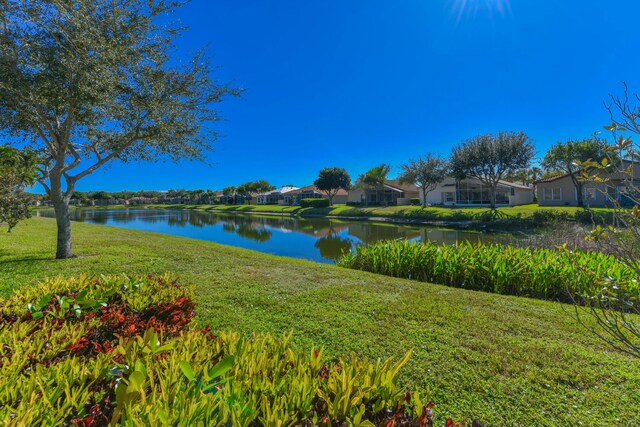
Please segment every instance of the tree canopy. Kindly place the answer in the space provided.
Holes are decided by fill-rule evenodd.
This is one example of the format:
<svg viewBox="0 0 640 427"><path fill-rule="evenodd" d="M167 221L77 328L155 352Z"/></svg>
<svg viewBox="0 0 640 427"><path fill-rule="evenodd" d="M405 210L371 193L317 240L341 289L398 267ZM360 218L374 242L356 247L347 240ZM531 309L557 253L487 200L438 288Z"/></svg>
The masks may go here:
<svg viewBox="0 0 640 427"><path fill-rule="evenodd" d="M528 136L523 132L501 131L494 135L490 134L478 135L467 140L455 147L452 152L450 161L453 174L459 179L474 178L478 180L489 187L490 191L492 211L496 209L496 192L498 184L509 172L514 172L521 169L528 168L534 155L534 147Z"/></svg>
<svg viewBox="0 0 640 427"><path fill-rule="evenodd" d="M347 190L351 187L351 179L349 173L343 168L332 167L328 168L325 168L320 171L318 177L314 182L315 187L320 191L326 194L329 199L330 205L333 205L333 198L340 189Z"/></svg>
<svg viewBox="0 0 640 427"><path fill-rule="evenodd" d="M357 180L355 186L362 189L366 192L371 191L384 191L384 185L391 170L391 166L387 164L381 164L360 175ZM365 204L368 205L368 198L365 193Z"/></svg>
<svg viewBox="0 0 640 427"><path fill-rule="evenodd" d="M30 217L30 209L31 197L25 192L25 188L34 184L37 177L37 170L38 158L35 152L28 150L20 150L7 146L0 146L0 223L7 223L9 233L17 225L20 220Z"/></svg>
<svg viewBox="0 0 640 427"><path fill-rule="evenodd" d="M585 167L580 165L590 160L599 163L612 154L615 154L608 149L609 145L606 140L594 137L578 140L568 140L564 142L559 142L552 146L547 152L543 160L542 165L548 172L559 172L568 173L576 189L578 206L584 207L584 199L583 188L584 182L581 178L581 174L588 171L583 170Z"/></svg>
<svg viewBox="0 0 640 427"><path fill-rule="evenodd" d="M75 2L20 0L6 0L0 8L0 126L12 136L29 140L42 159L39 182L44 186L54 205L58 226L57 258L72 257L68 204L78 181L110 161L153 160L164 157L170 159L200 159L218 134L205 124L221 119L212 105L227 96L239 94L237 90L211 80L209 63L202 52L196 53L191 60L181 63L172 60L176 37L184 30L171 19L181 2L154 0L80 0Z"/></svg>
<svg viewBox="0 0 640 427"><path fill-rule="evenodd" d="M419 187L422 193L422 206L426 208L426 200L427 194L435 189L438 184L444 180L449 172L449 165L446 159L427 153L424 157L412 160L401 166L403 171L399 177L399 182L406 184L413 184Z"/></svg>
<svg viewBox="0 0 640 427"><path fill-rule="evenodd" d="M250 201L259 194L270 191L275 189L275 187L264 180L253 181L244 183L238 186L236 190L239 195L243 196L246 200Z"/></svg>

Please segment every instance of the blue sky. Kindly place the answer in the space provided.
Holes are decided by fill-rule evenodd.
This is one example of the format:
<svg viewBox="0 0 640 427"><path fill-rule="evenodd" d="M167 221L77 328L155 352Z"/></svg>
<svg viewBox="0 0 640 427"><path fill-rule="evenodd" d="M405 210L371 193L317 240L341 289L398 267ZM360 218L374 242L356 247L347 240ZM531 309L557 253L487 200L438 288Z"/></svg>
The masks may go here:
<svg viewBox="0 0 640 427"><path fill-rule="evenodd" d="M640 55L635 54L640 3L636 0L603 1L599 0L401 0L272 0L268 1L194 0L180 12L180 18L190 29L179 42L180 56L205 47L216 66L215 77L246 89L242 97L218 104L225 121L217 127L223 135L205 162L114 164L78 182L78 190L165 190L171 188L218 188L263 178L275 185L293 184L300 186L313 182L322 167L337 166L346 168L353 177L382 162L393 164L395 175L401 163L429 152L447 155L453 145L476 134L506 130L523 130L535 141L540 157L555 141L586 136L608 124L608 115L602 104L608 93L620 92L623 79L640 92Z"/></svg>

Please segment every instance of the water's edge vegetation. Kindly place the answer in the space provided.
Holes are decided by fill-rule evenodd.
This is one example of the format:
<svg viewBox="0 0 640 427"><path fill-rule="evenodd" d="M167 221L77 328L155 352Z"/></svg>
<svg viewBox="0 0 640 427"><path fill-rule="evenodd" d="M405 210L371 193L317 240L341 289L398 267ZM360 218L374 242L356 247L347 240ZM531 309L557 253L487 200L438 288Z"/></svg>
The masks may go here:
<svg viewBox="0 0 640 427"><path fill-rule="evenodd" d="M454 245L443 245L430 242L413 242L396 240L376 243L367 246L361 245L338 261L339 266L392 276L440 284L449 286L508 295L522 296L566 302L573 302L574 298L595 288L610 287L619 295L628 294L636 298L640 295L640 284L636 272L618 261L615 257L597 252L584 252L579 250L534 248L519 248L497 244L471 243L458 243Z"/></svg>

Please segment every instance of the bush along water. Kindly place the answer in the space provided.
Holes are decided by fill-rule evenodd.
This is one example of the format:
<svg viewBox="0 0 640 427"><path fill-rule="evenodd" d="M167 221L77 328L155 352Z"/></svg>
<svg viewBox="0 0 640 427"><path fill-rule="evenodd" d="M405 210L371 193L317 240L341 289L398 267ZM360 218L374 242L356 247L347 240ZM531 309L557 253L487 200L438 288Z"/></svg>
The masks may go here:
<svg viewBox="0 0 640 427"><path fill-rule="evenodd" d="M496 293L572 302L576 295L586 294L588 289L600 289L604 286L609 286L619 294L627 294L637 301L640 291L637 274L611 256L596 252L571 251L561 246L557 249L521 248L492 244L460 242L454 245L443 245L430 242L388 241L358 247L338 261L338 265L391 276L435 283L449 286Z"/></svg>
<svg viewBox="0 0 640 427"><path fill-rule="evenodd" d="M303 208L317 208L328 207L329 205L329 200L324 198L305 198L300 200L300 206Z"/></svg>
<svg viewBox="0 0 640 427"><path fill-rule="evenodd" d="M410 357L410 352L400 359L370 362L352 356L343 360L328 360L320 348L301 350L290 346L290 334L278 338L268 335L256 335L247 339L235 333L213 333L209 327L199 328L193 324L194 308L191 292L169 277L117 277L58 279L48 280L35 287L22 288L0 304L0 417L6 425L55 425L100 426L112 425L195 426L434 426L433 404L418 393L399 387L396 381L398 373ZM455 423L449 419L444 425L470 425L466 422ZM481 426L477 419L472 425Z"/></svg>

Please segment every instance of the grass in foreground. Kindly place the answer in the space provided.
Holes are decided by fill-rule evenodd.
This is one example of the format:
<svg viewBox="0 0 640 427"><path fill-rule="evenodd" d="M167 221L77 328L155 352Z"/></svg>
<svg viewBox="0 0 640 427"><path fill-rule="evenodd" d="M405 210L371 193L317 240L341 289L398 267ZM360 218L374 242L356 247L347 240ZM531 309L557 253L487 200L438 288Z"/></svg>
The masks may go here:
<svg viewBox="0 0 640 427"><path fill-rule="evenodd" d="M53 275L103 274L126 272L132 274L175 272L183 283L195 286L197 307L196 318L202 324L211 323L215 329L231 329L248 334L254 331L280 333L293 330L294 345L324 345L329 355L346 356L351 350L366 358L400 357L411 347L414 352L399 381L428 390L430 396L438 405L438 412L455 418L478 417L490 425L508 426L525 425L563 426L568 425L639 425L640 367L638 361L611 350L584 330L571 315L571 308L557 303L482 293L393 278L304 261L277 257L196 240L80 223L73 223L76 259L54 261L55 224L53 219L33 218L15 229L11 235L0 231L0 293L7 297L14 287Z"/></svg>

